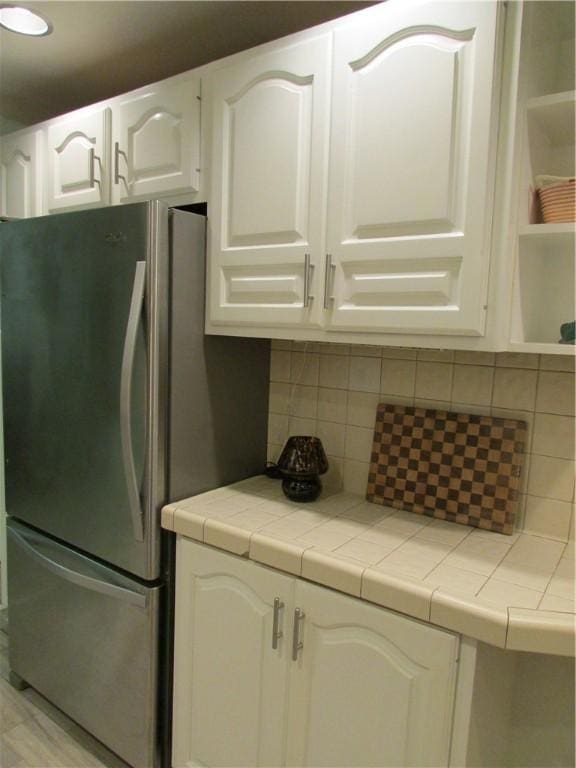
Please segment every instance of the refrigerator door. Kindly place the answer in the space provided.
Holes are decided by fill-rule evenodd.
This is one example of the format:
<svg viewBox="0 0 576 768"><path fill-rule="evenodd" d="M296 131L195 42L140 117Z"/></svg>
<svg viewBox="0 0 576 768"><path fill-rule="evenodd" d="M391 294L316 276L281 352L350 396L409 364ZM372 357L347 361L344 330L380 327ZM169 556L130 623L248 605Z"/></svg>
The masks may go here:
<svg viewBox="0 0 576 768"><path fill-rule="evenodd" d="M147 466L151 442L163 439L158 401L162 372L156 369L166 331L164 313L168 259L167 208L163 219L157 205L139 204L13 222L1 229L2 345L7 513L139 577L152 580L160 575L159 527L156 507L146 501L149 489L153 484L155 500L163 498L162 461L156 463L153 479Z"/></svg>
<svg viewBox="0 0 576 768"><path fill-rule="evenodd" d="M10 605L10 664L13 671L128 763L139 768L149 768L157 764L157 666L158 616L161 587L149 588L65 547L10 519L8 526L8 550Z"/></svg>

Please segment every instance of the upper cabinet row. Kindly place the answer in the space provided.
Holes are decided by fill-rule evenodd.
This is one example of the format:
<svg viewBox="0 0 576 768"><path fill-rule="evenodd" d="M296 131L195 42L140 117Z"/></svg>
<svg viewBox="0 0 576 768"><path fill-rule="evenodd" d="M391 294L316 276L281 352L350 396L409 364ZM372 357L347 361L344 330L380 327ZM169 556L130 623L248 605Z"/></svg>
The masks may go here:
<svg viewBox="0 0 576 768"><path fill-rule="evenodd" d="M0 215L20 217L163 196L169 204L208 202L207 333L215 334L474 350L574 353L574 345L559 344L561 330L574 320L574 222L544 224L534 200L535 175L574 176L574 17L569 2L506 3L501 0L390 0L328 24L245 52L2 139L0 170Z"/></svg>
<svg viewBox="0 0 576 768"><path fill-rule="evenodd" d="M78 208L96 207L165 195L194 194L199 188L200 138L200 77L191 76L159 84L112 100L107 104L81 110L49 122L43 129L22 132L2 138L1 161L1 216L20 218Z"/></svg>
<svg viewBox="0 0 576 768"><path fill-rule="evenodd" d="M494 160L491 144L495 129L494 100L498 3L393 2L353 17L332 35L322 35L251 59L213 74L210 85L212 112L212 166L208 206L212 220L209 268L209 331L226 333L233 328L324 328L330 331L439 333L478 336L484 332L489 261Z"/></svg>

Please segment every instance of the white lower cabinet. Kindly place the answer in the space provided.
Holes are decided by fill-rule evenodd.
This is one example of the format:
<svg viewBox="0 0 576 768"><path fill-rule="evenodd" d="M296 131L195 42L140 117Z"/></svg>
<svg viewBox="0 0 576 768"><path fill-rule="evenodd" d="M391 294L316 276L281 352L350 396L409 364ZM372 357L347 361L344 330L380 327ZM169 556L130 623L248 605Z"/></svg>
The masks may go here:
<svg viewBox="0 0 576 768"><path fill-rule="evenodd" d="M459 637L353 598L301 580L179 537L177 555L176 618L173 766L187 766L347 766L447 766L459 644Z"/></svg>

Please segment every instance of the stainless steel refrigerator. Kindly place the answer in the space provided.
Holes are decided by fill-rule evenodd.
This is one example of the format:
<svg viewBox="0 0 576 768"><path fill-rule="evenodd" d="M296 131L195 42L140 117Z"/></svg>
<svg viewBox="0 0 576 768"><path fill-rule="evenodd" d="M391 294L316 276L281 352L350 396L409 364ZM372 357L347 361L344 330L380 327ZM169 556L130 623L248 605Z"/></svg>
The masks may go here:
<svg viewBox="0 0 576 768"><path fill-rule="evenodd" d="M13 680L28 683L128 763L139 768L169 764L174 536L160 529L160 509L165 504L260 472L265 464L269 349L267 341L204 336L205 217L151 202L9 222L0 227L1 325L8 540L9 652Z"/></svg>

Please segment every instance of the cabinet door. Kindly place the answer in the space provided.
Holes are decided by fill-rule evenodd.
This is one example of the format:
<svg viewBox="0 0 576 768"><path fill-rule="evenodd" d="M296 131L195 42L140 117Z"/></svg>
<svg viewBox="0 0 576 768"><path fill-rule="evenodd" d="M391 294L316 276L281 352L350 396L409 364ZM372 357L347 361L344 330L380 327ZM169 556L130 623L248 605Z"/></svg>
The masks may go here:
<svg viewBox="0 0 576 768"><path fill-rule="evenodd" d="M213 168L209 202L210 220L209 299L208 321L215 324L270 326L303 326L320 322L322 300L320 293L322 262L321 241L324 217L323 191L325 183L329 96L328 88L329 37L325 35L256 57L215 74L211 84L213 132Z"/></svg>
<svg viewBox="0 0 576 768"><path fill-rule="evenodd" d="M197 191L199 182L200 120L200 78L195 77L173 84L161 84L137 95L129 95L114 104L112 124L113 138L113 161L112 196L115 203L170 194L193 193Z"/></svg>
<svg viewBox="0 0 576 768"><path fill-rule="evenodd" d="M391 0L336 33L334 98L332 118L328 234L328 250L332 258L329 325L335 329L480 335L484 330L491 220L493 149L493 82L498 2L434 2Z"/></svg>
<svg viewBox="0 0 576 768"><path fill-rule="evenodd" d="M289 655L292 579L240 559L179 538L177 556L173 765L177 768L184 766L250 766L282 766L287 667ZM272 648L274 601L277 596L286 606L279 610L279 630L283 632L276 649Z"/></svg>
<svg viewBox="0 0 576 768"><path fill-rule="evenodd" d="M300 627L301 648L297 662L291 665L289 718L288 765L319 768L325 766L353 768L375 766L447 766L458 641L456 636L334 592L298 581L294 602L305 614Z"/></svg>
<svg viewBox="0 0 576 768"><path fill-rule="evenodd" d="M75 113L50 125L48 129L48 174L47 207L49 212L75 208L88 208L101 206L109 203L109 135L110 113L109 109L104 108L79 114Z"/></svg>
<svg viewBox="0 0 576 768"><path fill-rule="evenodd" d="M41 171L42 153L42 134L39 130L25 133L21 133L0 137L0 215L13 218L27 218L42 215L42 183L43 179Z"/></svg>

